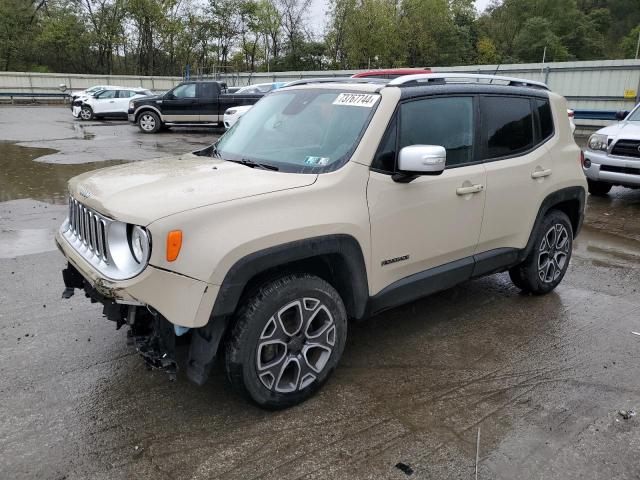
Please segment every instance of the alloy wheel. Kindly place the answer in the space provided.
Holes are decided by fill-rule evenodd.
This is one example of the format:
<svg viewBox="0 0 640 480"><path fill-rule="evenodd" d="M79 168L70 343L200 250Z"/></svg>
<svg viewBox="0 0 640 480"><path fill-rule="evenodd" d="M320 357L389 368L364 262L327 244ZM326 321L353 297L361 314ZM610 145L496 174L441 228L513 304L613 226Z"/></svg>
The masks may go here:
<svg viewBox="0 0 640 480"><path fill-rule="evenodd" d="M87 108L83 108L80 112L80 115L83 120L90 120L92 115L92 114L91 110Z"/></svg>
<svg viewBox="0 0 640 480"><path fill-rule="evenodd" d="M558 279L566 268L569 257L571 242L570 236L566 227L559 223L551 227L544 236L540 244L538 259L538 276L543 283L551 283Z"/></svg>
<svg viewBox="0 0 640 480"><path fill-rule="evenodd" d="M142 129L146 131L151 131L155 128L156 124L156 122L154 117L148 114L143 114L140 118L139 123Z"/></svg>
<svg viewBox="0 0 640 480"><path fill-rule="evenodd" d="M256 367L259 379L266 388L276 393L290 393L304 389L313 383L326 366L332 354L336 340L336 326L332 315L328 307L318 299L305 297L291 302L284 306L268 320L261 334L256 351Z"/></svg>

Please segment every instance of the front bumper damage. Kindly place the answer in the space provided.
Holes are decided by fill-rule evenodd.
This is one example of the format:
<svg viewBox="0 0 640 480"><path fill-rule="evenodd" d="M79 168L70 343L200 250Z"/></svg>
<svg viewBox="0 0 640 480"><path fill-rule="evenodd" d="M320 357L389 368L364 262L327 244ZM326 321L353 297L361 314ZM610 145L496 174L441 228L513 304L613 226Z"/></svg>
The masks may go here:
<svg viewBox="0 0 640 480"><path fill-rule="evenodd" d="M151 306L136 304L134 302L124 303L95 288L78 270L73 264L69 263L62 273L65 288L61 296L66 299L73 296L76 289L81 290L92 303L101 303L103 307L103 316L115 323L117 331L125 325L129 328L127 334L129 343L133 345L144 360L146 367L150 370L159 370L168 374L170 380L176 380L179 369L176 354L177 336L175 326ZM189 341L189 351L186 372L187 378L198 385L204 385L215 361L218 347L228 324L228 318L212 319L202 327L191 329Z"/></svg>
<svg viewBox="0 0 640 480"><path fill-rule="evenodd" d="M137 352L143 357L147 368L160 370L166 372L171 380L175 380L178 370L176 359L176 338L173 325L160 314L151 308L137 305L123 305L104 295L94 288L78 271L73 265L69 264L62 272L63 279L65 286L62 297L67 299L74 295L76 289L82 290L91 303L101 303L103 307L103 315L109 320L115 322L117 331L125 325L129 327L128 336L129 342L135 345Z"/></svg>

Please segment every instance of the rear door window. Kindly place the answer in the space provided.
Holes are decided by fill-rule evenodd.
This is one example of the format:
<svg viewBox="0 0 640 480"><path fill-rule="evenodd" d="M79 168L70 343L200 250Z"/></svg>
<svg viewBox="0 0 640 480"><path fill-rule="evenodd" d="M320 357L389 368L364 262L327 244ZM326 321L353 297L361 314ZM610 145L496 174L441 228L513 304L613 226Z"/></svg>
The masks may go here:
<svg viewBox="0 0 640 480"><path fill-rule="evenodd" d="M485 159L494 159L516 155L531 149L534 145L534 128L533 115L530 99L525 97L481 96L481 104L482 126L485 133Z"/></svg>

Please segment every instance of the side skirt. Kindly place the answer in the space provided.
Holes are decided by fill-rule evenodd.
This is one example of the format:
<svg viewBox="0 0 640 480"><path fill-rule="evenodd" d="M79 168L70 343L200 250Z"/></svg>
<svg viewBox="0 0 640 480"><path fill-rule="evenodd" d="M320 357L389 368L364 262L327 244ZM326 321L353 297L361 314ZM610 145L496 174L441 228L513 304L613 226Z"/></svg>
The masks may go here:
<svg viewBox="0 0 640 480"><path fill-rule="evenodd" d="M448 289L467 280L505 271L518 263L521 250L513 248L501 248L465 258L420 272L397 281L387 287L377 294L369 298L367 309L367 314L372 315L416 300L434 293Z"/></svg>

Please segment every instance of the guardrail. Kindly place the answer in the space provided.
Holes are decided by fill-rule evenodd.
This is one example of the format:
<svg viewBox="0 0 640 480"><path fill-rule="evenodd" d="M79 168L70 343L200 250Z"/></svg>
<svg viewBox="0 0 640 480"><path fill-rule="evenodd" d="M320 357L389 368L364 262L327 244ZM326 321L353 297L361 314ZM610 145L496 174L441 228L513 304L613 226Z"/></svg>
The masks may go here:
<svg viewBox="0 0 640 480"><path fill-rule="evenodd" d="M602 120L613 121L617 120L616 115L618 111L606 110L574 110L574 118L580 120Z"/></svg>

